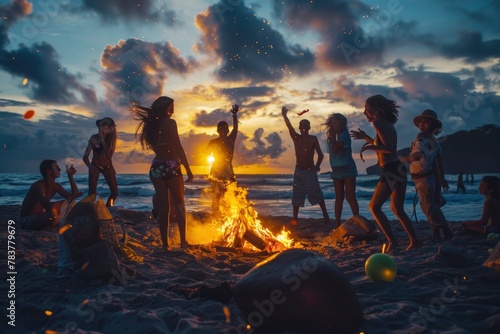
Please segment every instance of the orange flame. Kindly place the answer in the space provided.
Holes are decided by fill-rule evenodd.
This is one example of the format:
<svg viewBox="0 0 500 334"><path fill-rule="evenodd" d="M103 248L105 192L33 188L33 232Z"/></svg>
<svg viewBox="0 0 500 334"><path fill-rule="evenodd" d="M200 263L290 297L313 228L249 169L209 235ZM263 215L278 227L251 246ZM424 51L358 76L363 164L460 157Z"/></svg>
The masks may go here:
<svg viewBox="0 0 500 334"><path fill-rule="evenodd" d="M263 226L258 218L258 214L254 209L251 202L247 200L248 189L237 186L236 182L231 182L226 185L226 190L220 202L220 217L216 223L221 225L218 229L220 239L224 242L226 247L239 247L249 250L265 250L270 252L281 251L293 247L294 241L290 236L291 233L284 228L278 235L274 235L271 231Z"/></svg>

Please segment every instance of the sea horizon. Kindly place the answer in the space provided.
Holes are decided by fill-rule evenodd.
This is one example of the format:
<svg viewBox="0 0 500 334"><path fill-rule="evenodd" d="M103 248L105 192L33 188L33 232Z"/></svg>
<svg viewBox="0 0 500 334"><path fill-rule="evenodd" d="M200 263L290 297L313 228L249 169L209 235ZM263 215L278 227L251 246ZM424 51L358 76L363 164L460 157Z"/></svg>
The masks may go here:
<svg viewBox="0 0 500 334"><path fill-rule="evenodd" d="M280 216L292 216L292 207L291 203L293 174L283 174L237 174L236 179L239 187L248 189L247 198L259 215ZM466 194L456 193L457 175L447 174L446 178L449 183L450 189L443 193L447 203L443 208L443 212L449 221L460 221L480 218L484 199L478 190L479 181L484 174L475 174L473 186L466 182ZM154 189L147 174L139 173L117 174L119 194L114 206L141 211L151 211L151 198L154 193ZM37 173L0 173L0 205L20 205L31 184L42 177ZM185 194L186 208L188 212L211 211L211 205L210 184L205 174L196 174L193 181L185 184ZM368 206L375 187L380 176L376 175L359 175L357 179L356 194L360 209L360 214L372 220ZM319 174L320 185L324 195L327 208L332 220L334 216L334 204L335 196L332 180L327 172ZM409 179L406 193L405 204L405 209L408 216L413 216L416 191L413 182ZM299 209L299 218L321 218L322 214L319 206L311 206L306 199L305 207ZM75 174L75 180L80 190L86 193L88 190L86 173ZM101 175L98 184L97 191L100 196L106 199L109 193L109 189ZM347 219L352 215L349 205L344 201L342 218ZM390 200L382 207L389 219L396 219L390 209ZM63 173L58 180L66 189L70 189L68 179ZM415 211L418 220L426 220L417 203Z"/></svg>

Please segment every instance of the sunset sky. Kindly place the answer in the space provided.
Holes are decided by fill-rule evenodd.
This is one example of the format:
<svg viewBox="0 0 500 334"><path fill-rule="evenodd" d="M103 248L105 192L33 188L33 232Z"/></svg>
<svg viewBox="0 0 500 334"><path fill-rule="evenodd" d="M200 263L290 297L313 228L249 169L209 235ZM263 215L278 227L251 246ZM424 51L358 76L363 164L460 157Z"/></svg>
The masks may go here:
<svg viewBox="0 0 500 334"><path fill-rule="evenodd" d="M398 148L408 147L418 132L412 120L425 109L435 109L443 123L443 135L475 128L488 123L500 124L500 1L422 0L344 1L336 0L200 1L160 0L0 0L0 172L37 172L41 159L52 158L63 164L74 163L81 174L88 172L81 159L90 136L98 131L94 121L105 116L115 118L119 139L113 162L118 173L146 173L153 156L151 151L143 151L135 138L136 123L131 116L131 99L148 106L160 95L174 97L176 119L183 144L194 173L206 174L209 169L205 147L216 135L216 123L222 119L232 123L229 111L233 103L240 104L240 122L234 161L235 173L293 173L295 160L293 146L281 115L281 106L288 106L291 123L297 128L300 120L306 118L312 122L311 134L317 135L324 151L326 142L322 124L331 112L345 113L352 129L360 128L373 136L374 130L362 114L366 97L380 93L401 105L397 128L399 137ZM360 173L377 161L366 153L364 164L357 153L363 143L355 141L353 152ZM330 171L326 152L321 172ZM22 117L27 110L35 110L35 115L27 120ZM305 109L310 111L302 116L296 114Z"/></svg>

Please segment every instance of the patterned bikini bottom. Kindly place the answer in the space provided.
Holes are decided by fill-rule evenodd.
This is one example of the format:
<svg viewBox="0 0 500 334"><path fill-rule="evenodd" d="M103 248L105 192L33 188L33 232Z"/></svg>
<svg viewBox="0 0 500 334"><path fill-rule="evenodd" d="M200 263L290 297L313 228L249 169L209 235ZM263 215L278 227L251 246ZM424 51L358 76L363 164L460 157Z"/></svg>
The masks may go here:
<svg viewBox="0 0 500 334"><path fill-rule="evenodd" d="M180 177L182 177L181 166L180 162L176 161L161 161L155 159L152 163L149 174L150 178L161 179L168 181Z"/></svg>

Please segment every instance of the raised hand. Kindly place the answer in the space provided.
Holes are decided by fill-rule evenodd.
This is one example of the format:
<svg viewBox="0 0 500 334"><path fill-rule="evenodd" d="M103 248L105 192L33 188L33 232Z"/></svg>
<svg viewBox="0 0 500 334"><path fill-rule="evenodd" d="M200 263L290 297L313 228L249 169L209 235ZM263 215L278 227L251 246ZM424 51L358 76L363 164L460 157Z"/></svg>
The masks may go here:
<svg viewBox="0 0 500 334"><path fill-rule="evenodd" d="M236 114L239 110L239 105L235 104L233 105L232 106L231 113L234 114Z"/></svg>
<svg viewBox="0 0 500 334"><path fill-rule="evenodd" d="M358 130L352 130L351 129L350 134L353 139L365 139L368 137L364 131L358 128Z"/></svg>
<svg viewBox="0 0 500 334"><path fill-rule="evenodd" d="M68 176L70 176L74 175L76 173L76 169L74 167L72 163L71 166L66 165L66 174L67 172Z"/></svg>
<svg viewBox="0 0 500 334"><path fill-rule="evenodd" d="M285 105L284 107L283 105L282 110L282 115L285 116L287 115L288 110Z"/></svg>

